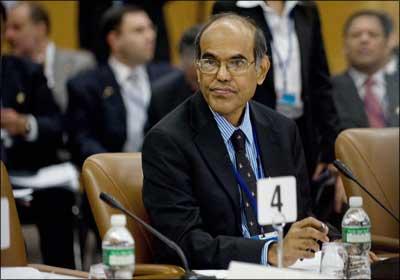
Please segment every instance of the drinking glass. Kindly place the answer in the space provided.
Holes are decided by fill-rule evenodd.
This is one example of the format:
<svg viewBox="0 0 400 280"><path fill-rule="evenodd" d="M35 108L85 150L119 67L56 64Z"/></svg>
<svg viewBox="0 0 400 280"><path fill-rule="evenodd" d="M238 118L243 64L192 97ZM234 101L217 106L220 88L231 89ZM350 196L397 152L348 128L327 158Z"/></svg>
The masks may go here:
<svg viewBox="0 0 400 280"><path fill-rule="evenodd" d="M341 279L345 278L347 265L347 252L345 247L343 243L335 242L327 242L322 244L321 258L320 273L331 276Z"/></svg>
<svg viewBox="0 0 400 280"><path fill-rule="evenodd" d="M107 279L106 276L104 269L104 265L101 263L97 264L95 264L90 266L89 277L89 279Z"/></svg>

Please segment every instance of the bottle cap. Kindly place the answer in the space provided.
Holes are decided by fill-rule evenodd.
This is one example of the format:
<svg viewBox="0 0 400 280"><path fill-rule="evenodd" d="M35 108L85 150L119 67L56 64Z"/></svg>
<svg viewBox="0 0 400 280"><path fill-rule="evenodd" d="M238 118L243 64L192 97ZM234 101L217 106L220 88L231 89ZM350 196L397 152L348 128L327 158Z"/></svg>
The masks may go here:
<svg viewBox="0 0 400 280"><path fill-rule="evenodd" d="M351 198L350 196L349 203L350 207L362 207L363 203L363 201L362 197L358 196L352 196Z"/></svg>
<svg viewBox="0 0 400 280"><path fill-rule="evenodd" d="M111 226L125 226L126 224L126 216L122 214L113 214L111 217Z"/></svg>

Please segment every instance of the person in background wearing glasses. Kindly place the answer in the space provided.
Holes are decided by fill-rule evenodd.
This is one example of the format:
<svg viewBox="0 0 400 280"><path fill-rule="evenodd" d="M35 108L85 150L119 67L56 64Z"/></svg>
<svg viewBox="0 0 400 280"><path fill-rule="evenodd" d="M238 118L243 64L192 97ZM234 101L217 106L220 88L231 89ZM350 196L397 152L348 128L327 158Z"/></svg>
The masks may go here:
<svg viewBox="0 0 400 280"><path fill-rule="evenodd" d="M104 42L109 48L109 56L108 63L100 66L96 69L81 73L68 81L67 86L70 100L67 112L68 127L73 161L80 167L87 157L94 154L108 152L135 152L140 151L143 139L144 129L147 119L147 111L152 93L152 85L154 81L172 70L169 64L156 64L150 63L154 54L156 34L154 25L144 10L136 6L123 5L110 8L103 16L101 23L101 28Z"/></svg>
<svg viewBox="0 0 400 280"><path fill-rule="evenodd" d="M143 200L152 224L181 247L188 258L191 269L226 269L230 261L234 260L272 265L277 265L276 236L271 226L259 226L256 216L256 179L293 174L297 180L298 222L285 227L284 250L284 266L292 265L298 258L311 258L319 248L317 241L329 241L328 230L332 240L334 231L310 215L310 191L307 176L307 170L300 137L295 122L252 100L257 85L262 83L269 69L270 63L266 53L266 44L264 34L252 21L234 14L221 14L211 18L200 31L195 43L196 53L197 76L200 92L189 98L154 126L145 137L142 154L142 162L144 177ZM156 256L159 262L181 264L175 253L160 243Z"/></svg>

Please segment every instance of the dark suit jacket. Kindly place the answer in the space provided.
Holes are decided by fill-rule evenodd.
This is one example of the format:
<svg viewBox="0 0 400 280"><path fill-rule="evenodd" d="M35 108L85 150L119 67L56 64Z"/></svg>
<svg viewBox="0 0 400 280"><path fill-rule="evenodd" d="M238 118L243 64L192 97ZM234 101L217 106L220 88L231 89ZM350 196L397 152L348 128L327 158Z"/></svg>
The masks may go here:
<svg viewBox="0 0 400 280"><path fill-rule="evenodd" d="M67 86L69 97L69 102L67 113L68 130L70 139L70 146L73 162L79 166L81 166L87 157L94 154L106 152L121 152L126 139L126 109L120 92L120 88L109 65L108 64L79 74L67 82ZM171 67L167 64L148 64L147 70L151 84L159 77L171 71Z"/></svg>
<svg viewBox="0 0 400 280"><path fill-rule="evenodd" d="M370 127L367 115L364 108L364 104L359 95L355 83L347 71L332 78L333 90L332 96L333 96L339 116L341 129L356 128ZM399 83L398 72L393 75L385 75L386 83L386 95L388 107L388 116L386 117L388 126L399 126Z"/></svg>
<svg viewBox="0 0 400 280"><path fill-rule="evenodd" d="M174 109L186 99L194 93L190 86L186 81L183 72L179 71L174 71L157 80L153 85L152 89L153 89L152 95L148 111L148 119L146 127L146 132L150 129L159 121L166 115Z"/></svg>
<svg viewBox="0 0 400 280"><path fill-rule="evenodd" d="M190 267L194 269L226 268L231 260L259 263L264 241L247 239L242 238L239 193L236 180L231 169L231 162L218 127L206 102L200 93L196 93L158 123L146 136L143 147L142 160L144 176L143 199L153 225L164 234L176 242L183 250L188 258ZM251 101L250 106L252 124L256 129L261 149L261 159L266 176L294 175L297 179L298 219L302 219L308 214L310 207L310 195L305 160L300 138L294 122L258 103ZM160 262L169 263L180 263L177 259L176 254L163 247L157 253Z"/></svg>
<svg viewBox="0 0 400 280"><path fill-rule="evenodd" d="M318 10L314 3L310 1L305 3L300 3L293 9L292 14L299 43L301 63L302 99L304 106L304 114L297 122L303 143L309 174L313 173L320 153L322 162L331 162L334 158L334 142L337 135L337 128L338 122L337 115L332 98L329 91L331 87L329 79L329 72L321 31L320 20ZM212 9L214 14L221 12L232 11L244 16L252 18L263 31L267 41L268 55L272 61L271 45L272 35L264 15L263 9L259 6L252 8L240 8L236 6L236 1L217 1ZM276 96L274 84L274 78L273 63L271 63L271 67L263 84L259 86L253 99L272 108L276 109Z"/></svg>
<svg viewBox="0 0 400 280"><path fill-rule="evenodd" d="M40 168L57 162L56 151L61 145L62 128L60 111L54 100L51 92L47 86L47 82L40 65L12 56L2 56L1 64L1 108L11 108L22 114L31 114L36 118L38 126L38 139L32 142L26 141L24 137L12 137L13 145L9 148L4 148L1 158L5 159L7 168L13 171L35 171Z"/></svg>

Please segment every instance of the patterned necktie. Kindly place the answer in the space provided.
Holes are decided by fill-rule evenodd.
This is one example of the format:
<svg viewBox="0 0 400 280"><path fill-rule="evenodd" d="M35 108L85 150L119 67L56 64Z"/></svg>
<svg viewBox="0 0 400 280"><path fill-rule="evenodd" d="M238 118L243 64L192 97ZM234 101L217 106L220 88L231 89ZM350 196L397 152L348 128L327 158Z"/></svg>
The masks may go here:
<svg viewBox="0 0 400 280"><path fill-rule="evenodd" d="M374 92L373 85L374 87L375 82L370 76L366 81L364 85L365 90L364 103L365 111L367 115L369 121L370 127L375 128L380 128L385 127L385 119L383 111L379 101Z"/></svg>
<svg viewBox="0 0 400 280"><path fill-rule="evenodd" d="M245 182L252 196L256 201L256 178L252 168L250 162L246 156L245 141L245 136L243 132L239 129L232 134L231 139L235 151L236 163L237 169L240 175ZM250 201L246 193L242 192L242 198L244 205L244 210L247 220L247 225L251 236L259 234L259 230L258 225L257 218L251 206Z"/></svg>

